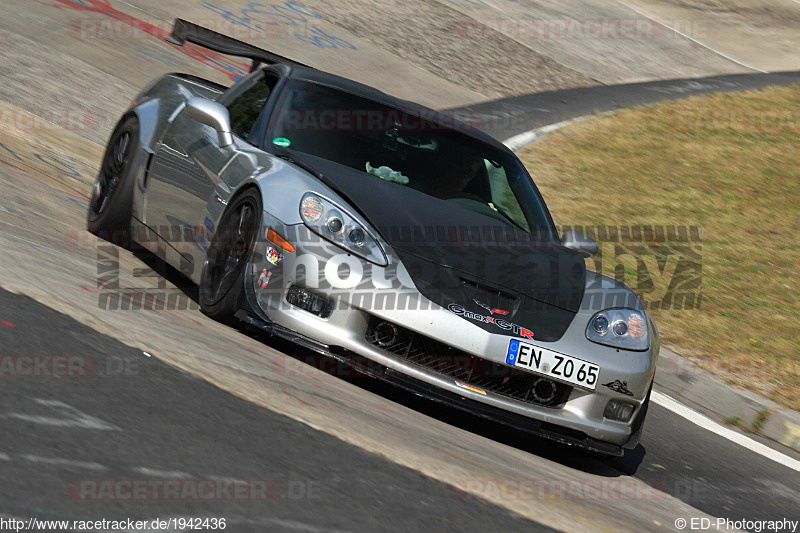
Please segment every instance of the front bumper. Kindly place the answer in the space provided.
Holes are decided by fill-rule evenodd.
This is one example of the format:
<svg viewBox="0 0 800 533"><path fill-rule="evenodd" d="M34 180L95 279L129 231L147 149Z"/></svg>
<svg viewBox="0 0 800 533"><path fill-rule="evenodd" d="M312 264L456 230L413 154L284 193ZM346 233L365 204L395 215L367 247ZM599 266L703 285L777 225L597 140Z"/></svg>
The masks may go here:
<svg viewBox="0 0 800 533"><path fill-rule="evenodd" d="M273 323L267 323L246 314L240 314L239 318L246 323L290 341L299 344L336 361L357 372L385 382L417 395L447 406L464 411L472 415L501 423L518 430L561 443L610 456L621 456L625 449L632 449L638 442L627 442L620 446L592 438L579 431L539 420L466 398L461 392L455 394L440 387L392 369L354 353L340 350L333 352L330 347Z"/></svg>
<svg viewBox="0 0 800 533"><path fill-rule="evenodd" d="M369 341L367 335L371 322L384 320L435 339L462 352L503 366L510 336L490 333L426 299L414 288L389 249L390 265L384 268L363 261L316 237L301 226L285 226L265 213L265 225L284 235L289 235L296 248L294 253L283 252L283 258L277 265L267 261L269 242L259 243L247 288L251 306L257 315L254 323L352 366L360 371L395 384L437 401L550 438L613 455L635 445L631 438L655 368L658 347L656 342L647 352L632 352L598 345L585 339L585 326L596 310L580 311L563 337L557 342L533 342L545 348L595 363L601 367L595 391L573 386L565 401L551 407L520 400L486 389L473 390L453 376L409 361ZM322 318L286 302L287 290L297 284L333 303L329 316ZM613 421L602 416L612 398L634 405L633 415L628 422ZM606 386L625 381L627 394ZM353 364L363 357L375 365ZM268 272L266 288L257 279L264 280L264 269Z"/></svg>

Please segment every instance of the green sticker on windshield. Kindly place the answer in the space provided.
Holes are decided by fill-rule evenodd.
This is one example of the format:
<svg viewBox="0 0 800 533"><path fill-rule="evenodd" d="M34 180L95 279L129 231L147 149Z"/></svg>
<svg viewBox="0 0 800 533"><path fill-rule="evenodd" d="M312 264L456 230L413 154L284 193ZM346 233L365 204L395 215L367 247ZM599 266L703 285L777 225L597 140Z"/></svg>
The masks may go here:
<svg viewBox="0 0 800 533"><path fill-rule="evenodd" d="M275 145L286 148L291 146L291 141L289 140L290 139L278 137L280 138L276 138L272 141Z"/></svg>

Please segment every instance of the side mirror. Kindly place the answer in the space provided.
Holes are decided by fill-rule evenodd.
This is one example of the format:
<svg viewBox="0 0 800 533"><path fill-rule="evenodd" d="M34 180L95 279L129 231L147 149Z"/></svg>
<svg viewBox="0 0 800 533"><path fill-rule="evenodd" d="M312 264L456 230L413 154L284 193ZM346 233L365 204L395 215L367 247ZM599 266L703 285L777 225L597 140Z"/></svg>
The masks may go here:
<svg viewBox="0 0 800 533"><path fill-rule="evenodd" d="M231 132L230 116L226 107L214 101L199 97L190 97L186 103L186 111L189 117L216 130L218 137L218 142L220 147L225 147L233 144L233 138Z"/></svg>
<svg viewBox="0 0 800 533"><path fill-rule="evenodd" d="M594 240L582 233L574 231L566 231L562 237L562 245L567 248L577 251L585 258L591 257L598 253L598 248L597 244Z"/></svg>

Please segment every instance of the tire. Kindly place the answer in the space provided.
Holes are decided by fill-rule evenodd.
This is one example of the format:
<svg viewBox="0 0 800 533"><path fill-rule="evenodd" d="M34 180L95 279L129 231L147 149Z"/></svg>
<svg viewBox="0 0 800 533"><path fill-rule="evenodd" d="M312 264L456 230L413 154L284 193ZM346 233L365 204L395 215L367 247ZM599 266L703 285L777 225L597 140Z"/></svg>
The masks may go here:
<svg viewBox="0 0 800 533"><path fill-rule="evenodd" d="M134 185L132 161L135 148L139 141L139 123L135 117L130 116L119 123L112 134L104 154L99 173L92 190L87 217L87 227L88 231L108 241L125 248L129 248L131 241L131 230L130 223L132 212L132 200Z"/></svg>
<svg viewBox="0 0 800 533"><path fill-rule="evenodd" d="M235 324L234 315L239 309L248 309L244 292L246 268L252 254L258 233L261 227L262 211L260 193L256 188L250 188L237 197L228 205L221 218L210 244L201 276L199 291L199 301L201 310L211 318L229 324Z"/></svg>

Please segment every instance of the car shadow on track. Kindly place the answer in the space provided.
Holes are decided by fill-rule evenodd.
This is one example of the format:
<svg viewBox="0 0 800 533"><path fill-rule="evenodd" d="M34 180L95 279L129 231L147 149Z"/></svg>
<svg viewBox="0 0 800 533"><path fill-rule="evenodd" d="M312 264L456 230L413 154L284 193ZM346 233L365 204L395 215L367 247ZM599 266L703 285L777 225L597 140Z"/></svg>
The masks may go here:
<svg viewBox="0 0 800 533"><path fill-rule="evenodd" d="M173 285L191 300L195 305L195 307L199 307L199 288L181 272L167 263L161 258L155 254L147 250L141 249L131 250L132 255L137 259L144 263L152 272L160 276Z"/></svg>
<svg viewBox="0 0 800 533"><path fill-rule="evenodd" d="M574 469L595 475L606 477L634 476L645 457L646 450L640 443L635 450L627 451L624 456L611 458L600 457L572 446L565 445L435 402L374 378L353 372L340 372L341 364L319 365L308 361L320 361L320 356L310 354L308 349L242 324L241 332L302 363L321 370L360 388L450 425ZM135 251L134 256L180 290L194 302L198 303L198 288L179 271L168 265L159 257L149 251Z"/></svg>

